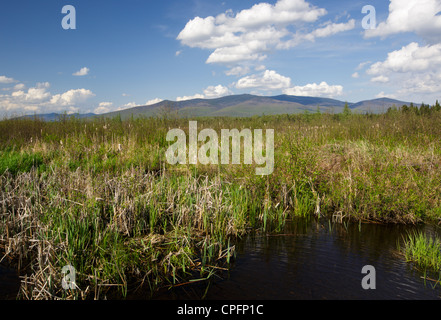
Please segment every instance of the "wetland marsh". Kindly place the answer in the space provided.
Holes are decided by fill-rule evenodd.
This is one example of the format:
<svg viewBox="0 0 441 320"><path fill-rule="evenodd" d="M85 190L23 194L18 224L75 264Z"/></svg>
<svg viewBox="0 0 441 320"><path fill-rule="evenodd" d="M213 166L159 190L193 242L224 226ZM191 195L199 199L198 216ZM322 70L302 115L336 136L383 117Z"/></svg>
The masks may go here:
<svg viewBox="0 0 441 320"><path fill-rule="evenodd" d="M265 299L365 298L351 289L335 288L342 273L347 271L350 283L360 289L362 263L376 256L378 276L393 282L403 273L402 296L385 293L378 298L422 298L437 295L415 287L421 275L410 276L413 265L399 249L394 232L405 226L437 225L441 220L441 139L439 132L441 114L438 110L427 114L397 111L379 115L310 114L237 118L200 118L197 125L219 132L223 129L274 129L274 172L267 176L255 175L255 165L170 165L165 160L165 153L171 143L165 139L169 129L178 128L188 132L188 120L173 117L123 120L119 118L74 119L66 116L55 122L32 120L4 120L0 122L0 249L3 257L20 275L19 299L82 299L105 298L125 299L148 287L146 298L154 297L162 290L177 286L189 288L191 283L214 282L203 297L241 298L249 292L261 291ZM76 290L63 290L61 269L68 264L76 269ZM349 238L339 245L340 237L332 233L317 239L314 227L329 233L331 219L339 221L335 228L346 231ZM325 283L321 276L327 266L336 272L336 278L329 283L337 291L347 293L340 296L319 287ZM292 221L300 218L318 221L315 226L292 237ZM384 231L373 231L366 235L365 230L377 230L371 224L384 226L389 234L388 246L384 245ZM275 281L288 287L276 291L258 289L272 287ZM229 270L232 280L214 281ZM239 280L256 285L243 290ZM352 271L348 269L347 258L355 263ZM314 252L303 251L305 247L315 246ZM348 229L362 225L358 233ZM406 287L416 294L406 295ZM327 260L320 257L323 252L327 252ZM258 234L258 241L253 241L253 234ZM254 274L261 282L251 280Z"/></svg>

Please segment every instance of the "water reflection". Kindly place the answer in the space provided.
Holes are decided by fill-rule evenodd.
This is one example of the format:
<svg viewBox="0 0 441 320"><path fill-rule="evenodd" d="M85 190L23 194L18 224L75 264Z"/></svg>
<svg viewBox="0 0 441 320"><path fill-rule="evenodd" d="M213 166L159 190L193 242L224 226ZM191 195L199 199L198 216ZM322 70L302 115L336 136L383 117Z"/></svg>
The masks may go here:
<svg viewBox="0 0 441 320"><path fill-rule="evenodd" d="M12 300L16 299L19 290L20 282L17 272L13 271L12 268L8 268L4 266L0 265L0 300Z"/></svg>
<svg viewBox="0 0 441 320"><path fill-rule="evenodd" d="M228 279L214 283L207 295L206 299L270 299L282 300L289 299L439 299L441 294L440 285L434 290L428 283L425 287L421 273L405 262L397 249L397 245L406 233L424 227L408 227L397 225L363 224L354 223L344 224L334 224L324 221L307 220L301 219L288 224L282 234L272 235L257 234L251 235L238 244L238 258L234 267L231 271ZM364 276L361 272L364 265L373 265L376 269L376 290L364 290L361 285L361 281Z"/></svg>
<svg viewBox="0 0 441 320"><path fill-rule="evenodd" d="M433 282L426 282L420 277L424 274L405 261L397 248L409 231L422 231L441 236L440 228L435 226L411 226L349 223L332 223L327 220L299 219L289 222L281 233L277 234L254 233L249 235L236 244L237 258L228 274L223 273L224 279L212 281L207 288L207 283L199 283L173 290L162 290L154 295L153 299L199 299L204 296L208 300L224 299L229 300L251 300L255 299L268 300L365 299L413 299L441 299L441 284L432 289ZM15 273L0 266L0 299L14 299L18 290L18 279ZM360 284L364 276L361 272L364 265L373 265L376 270L376 290L364 290ZM151 294L139 292L129 294L128 299L149 299Z"/></svg>

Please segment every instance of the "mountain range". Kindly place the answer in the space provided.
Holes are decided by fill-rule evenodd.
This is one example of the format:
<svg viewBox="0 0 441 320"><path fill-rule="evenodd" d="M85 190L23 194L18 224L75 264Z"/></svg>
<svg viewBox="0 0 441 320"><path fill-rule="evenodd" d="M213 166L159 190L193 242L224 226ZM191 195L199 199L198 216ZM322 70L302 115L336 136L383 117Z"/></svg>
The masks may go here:
<svg viewBox="0 0 441 320"><path fill-rule="evenodd" d="M152 105L140 106L98 115L92 114L78 114L74 115L83 118L98 117L114 117L119 115L123 119L140 116L149 117L162 116L173 114L185 117L215 117L220 116L245 117L265 115L290 114L309 112L316 112L319 107L321 112L340 113L347 102L328 98L283 95L273 96L272 97L244 94L242 95L234 95L213 99L195 99L183 101L173 101L165 100ZM411 103L387 98L378 98L380 99L367 100L354 103L348 103L349 108L356 113L381 113L386 112L388 108L393 106L400 107L405 104L409 105ZM48 114L38 115L41 119L50 121L58 119L59 114Z"/></svg>
<svg viewBox="0 0 441 320"><path fill-rule="evenodd" d="M122 119L126 119L130 117L136 117L141 115L146 117L155 116L162 116L167 114L174 113L186 117L213 117L220 116L243 117L266 115L287 114L303 113L306 111L315 113L319 107L321 112L340 113L347 102L328 98L281 95L269 97L244 94L242 95L234 95L213 99L195 99L177 102L166 100L152 105L136 107L104 114L99 116L110 117L120 115ZM354 112L363 113L381 113L386 112L388 108L393 106L400 107L405 104L409 105L409 102L402 101L386 98L378 98L380 99L367 100L354 103L348 103L349 108Z"/></svg>

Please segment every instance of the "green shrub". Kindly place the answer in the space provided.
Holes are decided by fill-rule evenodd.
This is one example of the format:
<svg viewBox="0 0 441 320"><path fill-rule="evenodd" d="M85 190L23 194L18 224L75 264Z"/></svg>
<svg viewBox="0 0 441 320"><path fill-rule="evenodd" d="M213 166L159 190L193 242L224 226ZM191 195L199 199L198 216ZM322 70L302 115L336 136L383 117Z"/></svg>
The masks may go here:
<svg viewBox="0 0 441 320"><path fill-rule="evenodd" d="M0 152L0 175L7 171L14 175L20 172L29 172L33 168L37 168L44 163L42 155L38 153L32 154L34 153L21 153L13 151L7 152Z"/></svg>

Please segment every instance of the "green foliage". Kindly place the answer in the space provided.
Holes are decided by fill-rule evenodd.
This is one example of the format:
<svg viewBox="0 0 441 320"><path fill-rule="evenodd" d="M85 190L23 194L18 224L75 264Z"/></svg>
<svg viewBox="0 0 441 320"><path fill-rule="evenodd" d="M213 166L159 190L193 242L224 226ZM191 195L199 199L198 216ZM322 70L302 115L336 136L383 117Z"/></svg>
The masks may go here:
<svg viewBox="0 0 441 320"><path fill-rule="evenodd" d="M342 113L344 117L347 117L351 115L352 113L350 108L349 107L348 103L346 102L344 106L344 108Z"/></svg>
<svg viewBox="0 0 441 320"><path fill-rule="evenodd" d="M44 164L43 158L41 154L37 153L21 153L13 151L5 151L0 153L0 175L7 171L14 175L18 174L20 172L29 172L33 168L38 168Z"/></svg>
<svg viewBox="0 0 441 320"><path fill-rule="evenodd" d="M433 110L436 112L440 112L441 110L441 106L438 101L439 100L436 100L436 104L434 105Z"/></svg>
<svg viewBox="0 0 441 320"><path fill-rule="evenodd" d="M417 232L408 235L407 239L405 239L404 249L404 253L407 260L413 262L420 268L425 270L429 269L430 271L441 272L441 241L439 238L433 237L421 232Z"/></svg>
<svg viewBox="0 0 441 320"><path fill-rule="evenodd" d="M169 145L165 138L169 129L178 128L188 132L188 120L176 117L84 120L64 118L57 122L26 120L0 122L0 186L5 210L9 213L23 211L26 215L6 214L1 217L2 226L8 226L8 235L0 245L15 237L25 236L22 246L10 254L20 256L23 248L35 248L38 242L47 257L39 260L37 249L27 251L33 270L50 270L70 262L79 270L81 287L97 289L113 284L124 293L129 287L129 282L144 279L152 288L184 282L195 276L208 277L232 255L234 240L252 230L271 232L281 230L286 220L298 216L331 216L336 213L352 219L407 223L440 219L441 215L441 142L439 134L441 115L438 102L433 106L391 108L386 114L353 114L348 107L342 114L315 113L257 116L249 118L198 118L198 128L211 128L219 133L223 129L275 129L275 168L271 176L255 176L255 165L170 165L165 160L165 153ZM42 273L39 280L45 282L49 275Z"/></svg>

